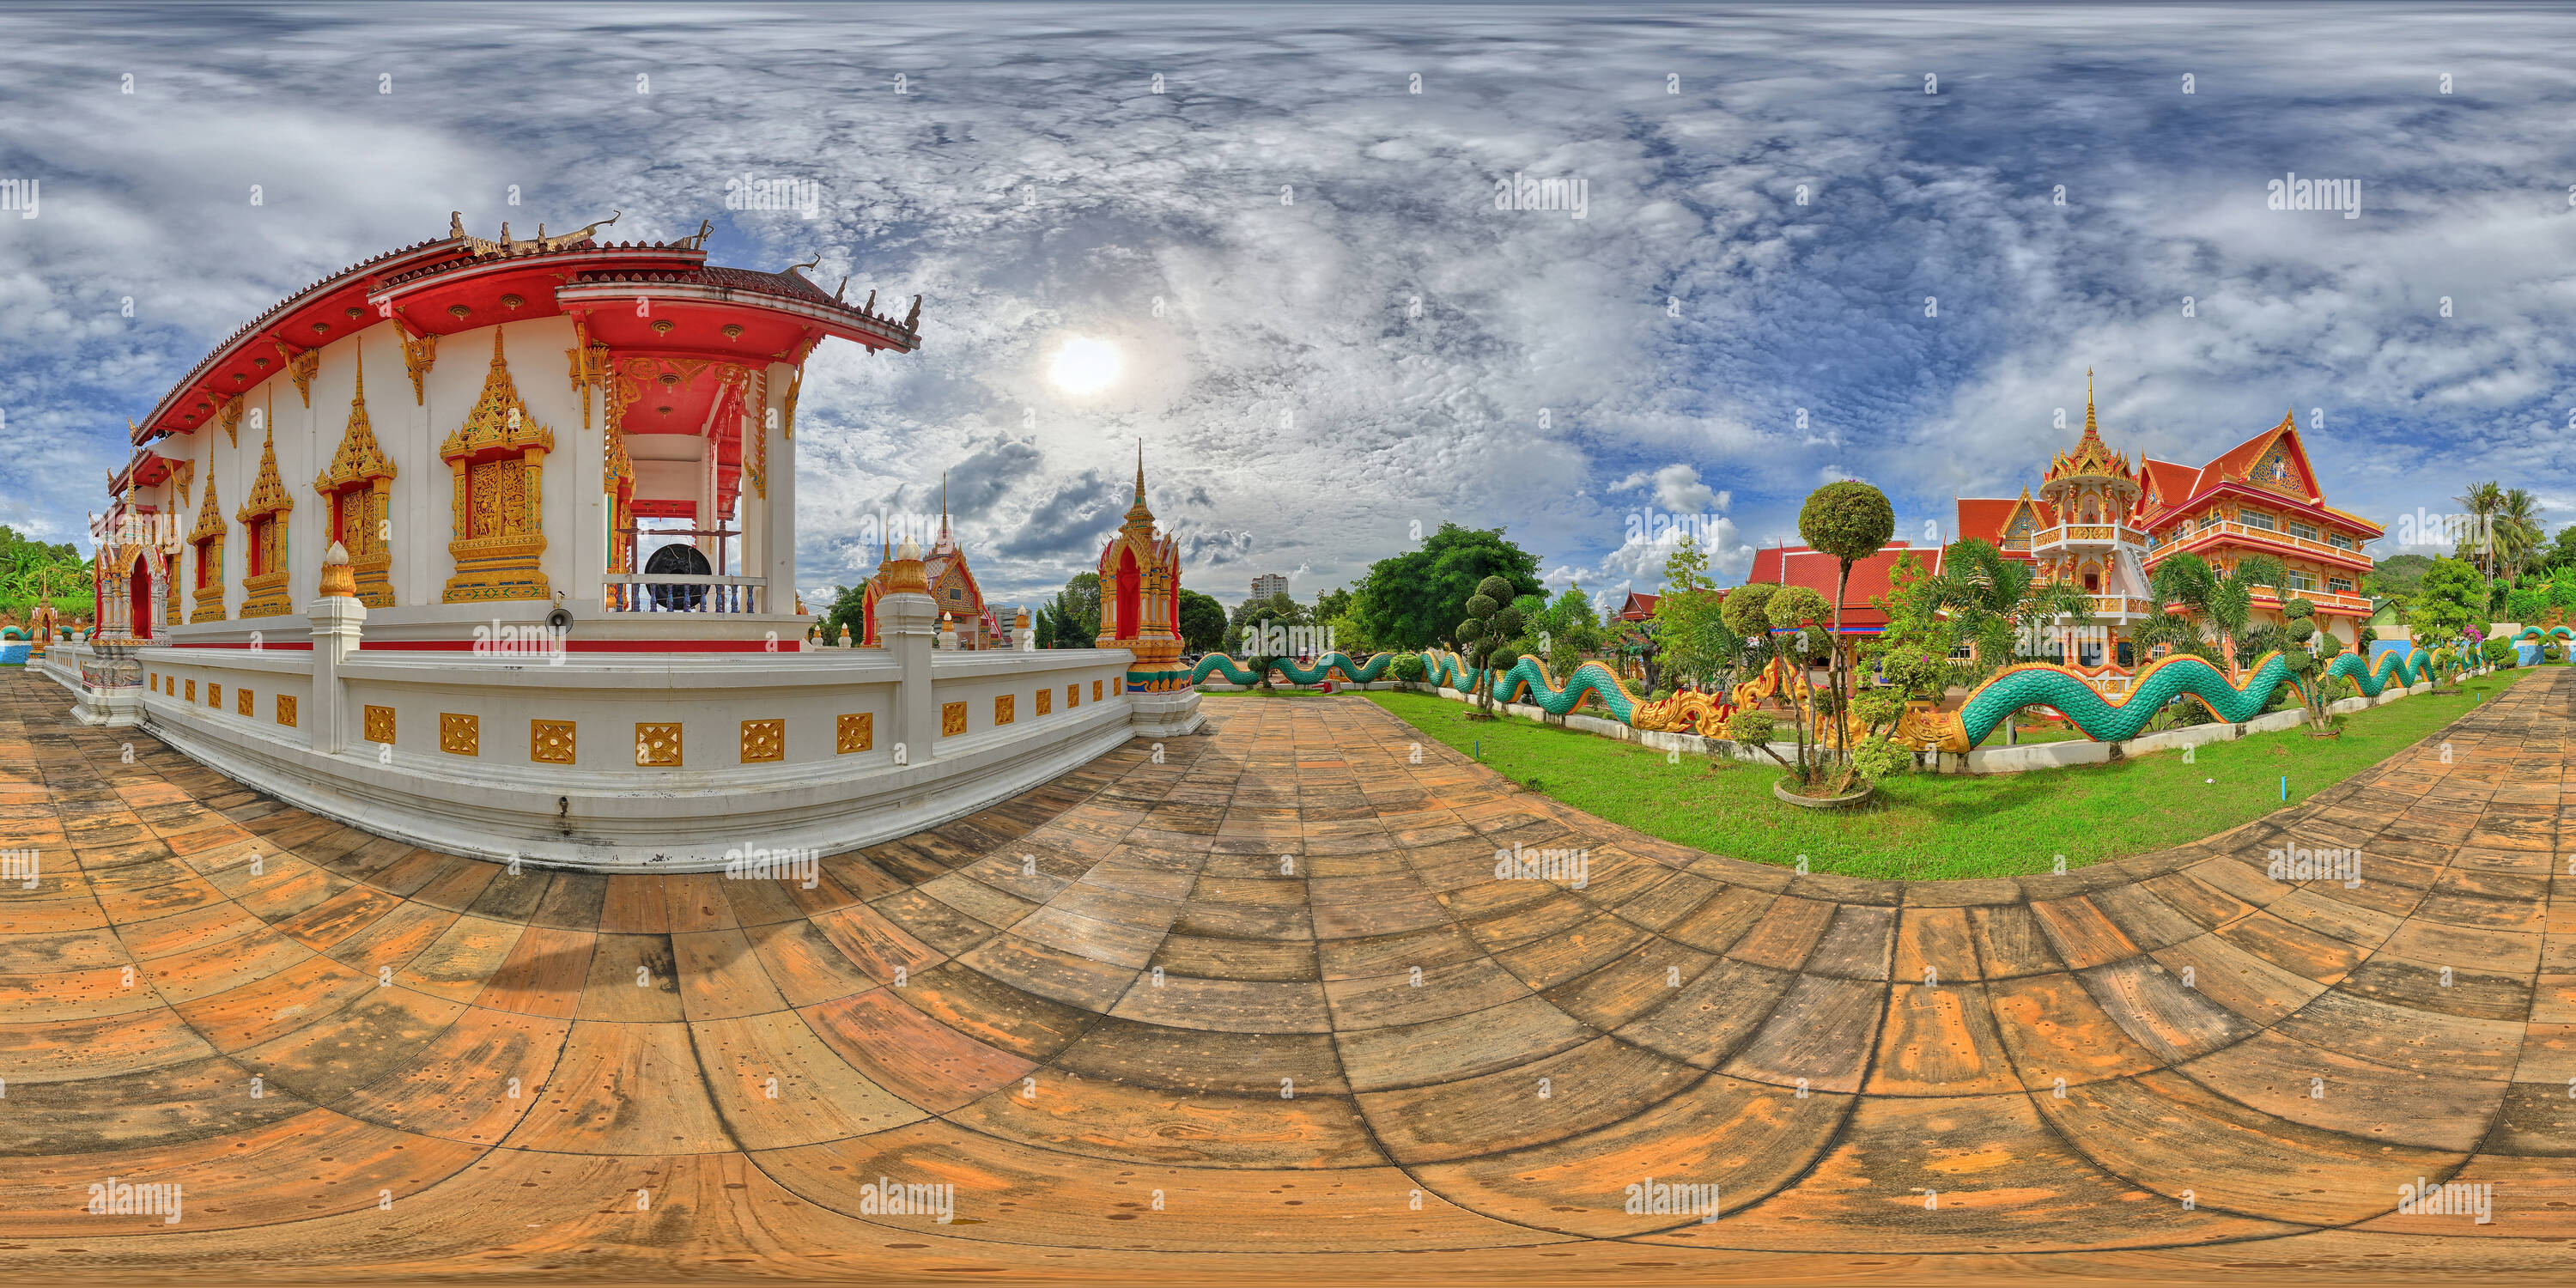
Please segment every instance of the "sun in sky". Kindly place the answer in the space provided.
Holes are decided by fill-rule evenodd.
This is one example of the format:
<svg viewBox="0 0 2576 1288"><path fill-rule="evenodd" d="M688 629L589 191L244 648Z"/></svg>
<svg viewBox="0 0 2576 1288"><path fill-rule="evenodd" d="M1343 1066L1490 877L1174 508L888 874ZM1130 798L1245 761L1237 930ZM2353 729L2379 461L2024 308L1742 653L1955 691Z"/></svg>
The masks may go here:
<svg viewBox="0 0 2576 1288"><path fill-rule="evenodd" d="M1116 382L1122 367L1122 357L1118 346L1111 341L1087 337L1075 337L1068 340L1057 350L1049 369L1049 377L1057 387L1071 394L1085 395L1099 392Z"/></svg>

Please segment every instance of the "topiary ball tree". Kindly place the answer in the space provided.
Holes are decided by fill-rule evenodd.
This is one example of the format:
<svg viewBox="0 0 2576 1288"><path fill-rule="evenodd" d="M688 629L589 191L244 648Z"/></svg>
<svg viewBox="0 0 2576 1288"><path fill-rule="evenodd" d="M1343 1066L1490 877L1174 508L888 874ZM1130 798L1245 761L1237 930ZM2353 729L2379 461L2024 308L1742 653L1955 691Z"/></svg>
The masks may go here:
<svg viewBox="0 0 2576 1288"><path fill-rule="evenodd" d="M1488 576L1479 585L1466 604L1468 616L1458 627L1458 644L1480 676L1475 689L1479 713L1487 717L1491 716L1494 680L1491 673L1495 657L1507 642L1517 637L1523 626L1522 614L1509 605L1515 594L1510 582L1499 576Z"/></svg>
<svg viewBox="0 0 2576 1288"><path fill-rule="evenodd" d="M1804 679L1807 665L1826 656L1830 644L1822 624L1830 619L1832 610L1819 592L1804 586L1780 586L1765 605L1765 615L1773 632L1774 648L1797 663L1784 678L1784 686L1791 687ZM1800 767L1802 775L1811 774L1807 748L1811 741L1820 741L1820 735L1810 738L1810 725L1803 714L1810 705L1792 693L1783 694L1793 713L1800 747Z"/></svg>
<svg viewBox="0 0 2576 1288"><path fill-rule="evenodd" d="M1832 659L1829 678L1838 700L1846 696L1848 670L1841 644L1841 614L1853 565L1881 551L1893 534L1894 520L1891 504L1881 491L1865 483L1849 480L1826 484L1809 495L1800 512L1799 529L1802 539L1812 548L1834 556L1838 563L1837 591L1830 616ZM1837 720L1834 741L1838 754L1847 759L1849 750L1841 722Z"/></svg>

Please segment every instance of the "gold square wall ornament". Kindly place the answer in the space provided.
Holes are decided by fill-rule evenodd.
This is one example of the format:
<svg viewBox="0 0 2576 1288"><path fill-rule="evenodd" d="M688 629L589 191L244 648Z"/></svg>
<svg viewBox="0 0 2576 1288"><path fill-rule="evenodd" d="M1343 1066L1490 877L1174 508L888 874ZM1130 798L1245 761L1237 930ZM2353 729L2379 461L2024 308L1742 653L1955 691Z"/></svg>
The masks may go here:
<svg viewBox="0 0 2576 1288"><path fill-rule="evenodd" d="M683 765L682 744L682 724L678 722L658 723L640 723L635 724L636 746L636 766L641 767L678 767Z"/></svg>
<svg viewBox="0 0 2576 1288"><path fill-rule="evenodd" d="M1113 677L1111 683L1111 696L1117 696L1123 694L1123 677Z"/></svg>
<svg viewBox="0 0 2576 1288"><path fill-rule="evenodd" d="M396 717L394 708L382 706L366 705L363 714L364 737L366 741L388 744L395 742Z"/></svg>
<svg viewBox="0 0 2576 1288"><path fill-rule="evenodd" d="M222 701L222 686L218 683L209 682L207 689L207 705L214 709L221 709Z"/></svg>
<svg viewBox="0 0 2576 1288"><path fill-rule="evenodd" d="M836 739L836 751L841 754L869 751L872 746L872 713L843 714L838 717Z"/></svg>
<svg viewBox="0 0 2576 1288"><path fill-rule="evenodd" d="M748 720L741 722L740 739L740 763L778 762L785 759L783 718L774 719Z"/></svg>
<svg viewBox="0 0 2576 1288"><path fill-rule="evenodd" d="M1035 692L1035 715L1044 716L1051 713L1052 692L1051 688L1041 688Z"/></svg>
<svg viewBox="0 0 2576 1288"><path fill-rule="evenodd" d="M236 687L236 713L243 717L253 717L255 701L253 692L246 688Z"/></svg>
<svg viewBox="0 0 2576 1288"><path fill-rule="evenodd" d="M193 677L185 681L185 691L184 700L193 704L197 697L197 682Z"/></svg>
<svg viewBox="0 0 2576 1288"><path fill-rule="evenodd" d="M1080 688L1079 683L1067 685L1066 692L1068 709L1077 708L1080 704Z"/></svg>
<svg viewBox="0 0 2576 1288"><path fill-rule="evenodd" d="M1102 699L1103 682L1095 679L1092 683L1092 700L1096 702Z"/></svg>
<svg viewBox="0 0 2576 1288"><path fill-rule="evenodd" d="M440 713L439 740L441 751L463 756L479 756L479 717L471 714Z"/></svg>
<svg viewBox="0 0 2576 1288"><path fill-rule="evenodd" d="M963 702L951 702L942 705L942 736L953 736L965 733L967 728L967 705Z"/></svg>
<svg viewBox="0 0 2576 1288"><path fill-rule="evenodd" d="M993 722L996 727L1013 724L1015 720L1015 695L997 695L994 700L994 715Z"/></svg>
<svg viewBox="0 0 2576 1288"><path fill-rule="evenodd" d="M275 721L282 726L293 727L297 725L297 700L293 695L277 694L275 698Z"/></svg>
<svg viewBox="0 0 2576 1288"><path fill-rule="evenodd" d="M531 760L536 763L575 764L576 722L531 719Z"/></svg>

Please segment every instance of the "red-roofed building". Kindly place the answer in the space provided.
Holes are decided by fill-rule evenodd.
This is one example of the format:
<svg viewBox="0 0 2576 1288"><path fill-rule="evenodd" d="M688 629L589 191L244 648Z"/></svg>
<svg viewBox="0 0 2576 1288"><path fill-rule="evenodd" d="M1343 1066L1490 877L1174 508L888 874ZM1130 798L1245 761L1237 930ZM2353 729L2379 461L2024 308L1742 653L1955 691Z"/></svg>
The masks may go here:
<svg viewBox="0 0 2576 1288"><path fill-rule="evenodd" d="M1622 621L1633 622L1649 620L1655 612L1660 599L1659 595L1639 593L1632 591L1627 594L1625 602L1616 616Z"/></svg>
<svg viewBox="0 0 2576 1288"><path fill-rule="evenodd" d="M1956 499L1956 538L1986 540L2006 557L2036 564L2045 580L2080 585L2093 599L2093 630L2065 631L2065 661L2080 667L2139 665L2126 637L2150 613L2149 579L2156 564L2176 551L2189 550L2225 571L2250 552L2273 554L2290 569L2294 593L2317 604L2319 625L2350 642L2371 610L2357 583L2373 566L2360 547L2383 532L2380 526L2328 505L2290 417L2199 468L2140 457L2135 468L2101 439L2089 375L2085 424L2075 448L2052 457L2035 498L2027 487L2016 497ZM1748 583L1805 585L1832 599L1838 564L1832 556L1800 546L1758 550ZM1888 574L1908 545L1900 542L1854 566L1843 614L1845 634L1874 634L1885 628L1885 615L1870 602L1887 594ZM2266 589L2253 596L2257 621L2280 622L2280 600ZM1932 573L1939 571L1940 549L1910 549Z"/></svg>

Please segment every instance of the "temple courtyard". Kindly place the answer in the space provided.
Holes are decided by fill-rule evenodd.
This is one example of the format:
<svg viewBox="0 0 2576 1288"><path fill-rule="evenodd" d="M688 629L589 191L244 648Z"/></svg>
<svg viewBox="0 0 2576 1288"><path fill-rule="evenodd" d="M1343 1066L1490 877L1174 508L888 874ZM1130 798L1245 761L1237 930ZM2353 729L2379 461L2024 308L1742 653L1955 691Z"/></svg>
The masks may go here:
<svg viewBox="0 0 2576 1288"><path fill-rule="evenodd" d="M522 871L377 838L243 788L135 731L83 728L51 679L0 672L0 835L38 869L0 889L0 1238L19 1279L298 1281L437 1279L1083 1281L1987 1281L2009 1270L2128 1282L2365 1280L2427 1273L2562 1281L2576 1225L2576 799L2576 673L2536 673L2422 742L2292 807L2200 843L2056 875L1914 883L1795 873L1649 839L1524 790L1359 698L1208 697L1205 733L1124 747L1001 806L783 878Z"/></svg>

